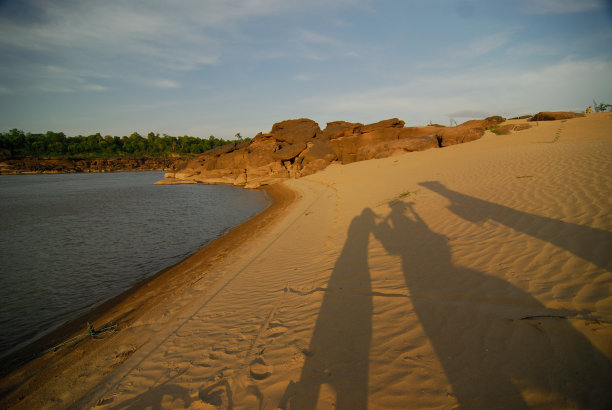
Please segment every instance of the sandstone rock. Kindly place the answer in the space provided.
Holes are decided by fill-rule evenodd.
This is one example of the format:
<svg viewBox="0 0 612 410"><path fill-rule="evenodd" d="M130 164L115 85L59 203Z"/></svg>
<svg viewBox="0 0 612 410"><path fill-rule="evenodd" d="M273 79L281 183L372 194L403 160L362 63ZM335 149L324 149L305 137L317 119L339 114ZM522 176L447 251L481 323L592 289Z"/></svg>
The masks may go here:
<svg viewBox="0 0 612 410"><path fill-rule="evenodd" d="M236 147L236 143L229 143L231 144L227 144L219 146L205 152L205 155L212 156L217 156L225 154L234 151Z"/></svg>
<svg viewBox="0 0 612 410"><path fill-rule="evenodd" d="M334 152L336 156L342 164L346 164L354 162L357 160L357 152L360 147L360 135L354 135L350 136L346 136L333 139L328 142L329 146Z"/></svg>
<svg viewBox="0 0 612 410"><path fill-rule="evenodd" d="M484 130L488 129L504 122L506 120L500 116L493 116L487 118L483 120L473 120L467 121L460 126Z"/></svg>
<svg viewBox="0 0 612 410"><path fill-rule="evenodd" d="M178 180L192 180L205 183L222 183L240 185L251 188L274 183L284 179L304 176L320 171L336 161L346 164L357 161L398 155L402 153L452 145L478 139L484 134L484 130L496 126L505 120L501 117L490 117L483 120L473 120L456 127L446 127L434 124L423 127L404 127L404 122L395 118L366 125L342 121L330 122L322 132L317 123L308 119L289 120L274 124L270 133L260 133L250 142L236 143L221 147L190 160L181 162L174 172L167 175Z"/></svg>
<svg viewBox="0 0 612 410"><path fill-rule="evenodd" d="M385 120L370 124L361 127L361 132L364 133L373 131L378 129L389 128L403 128L405 124L404 122L396 118Z"/></svg>
<svg viewBox="0 0 612 410"><path fill-rule="evenodd" d="M326 168L329 164L337 159L337 155L331 147L322 141L317 141L306 150L303 156L301 164L302 168L297 174L301 176L309 175Z"/></svg>
<svg viewBox="0 0 612 410"><path fill-rule="evenodd" d="M300 142L307 142L313 139L317 134L322 133L317 123L313 120L301 118L303 119L287 120L274 124L270 133L277 141L286 142L290 144L294 144Z"/></svg>
<svg viewBox="0 0 612 410"><path fill-rule="evenodd" d="M585 117L585 114L581 113L565 112L539 112L527 121L548 121L557 120L570 119L580 117Z"/></svg>
<svg viewBox="0 0 612 410"><path fill-rule="evenodd" d="M525 124L518 124L514 127L514 131L520 131L531 128L531 125L529 124L523 123Z"/></svg>
<svg viewBox="0 0 612 410"><path fill-rule="evenodd" d="M337 156L333 149L328 145L323 142L316 142L305 152L304 156L303 163L311 162L312 161L322 159L328 162L331 162L337 160Z"/></svg>
<svg viewBox="0 0 612 410"><path fill-rule="evenodd" d="M306 149L306 143L302 142L282 147L280 149L273 153L273 158L280 160L289 160L293 159L299 155L303 151Z"/></svg>
<svg viewBox="0 0 612 410"><path fill-rule="evenodd" d="M255 142L255 141L244 151L248 154L247 161L248 166L253 168L267 165L273 162L279 162L279 160L275 159L273 154L279 147L278 142L273 139L268 138Z"/></svg>
<svg viewBox="0 0 612 410"><path fill-rule="evenodd" d="M515 129L515 125L513 124L507 124L500 126L491 128L491 131L497 135L505 135L509 134Z"/></svg>
<svg viewBox="0 0 612 410"><path fill-rule="evenodd" d="M438 147L438 138L434 135L424 136L407 138L386 142L380 142L375 144L367 145L361 148L357 154L357 161L382 158L402 154L407 152L420 151Z"/></svg>
<svg viewBox="0 0 612 410"><path fill-rule="evenodd" d="M421 151L433 148L438 148L438 140L436 136L432 134L428 135L409 138L394 141L389 144L389 148L394 151L401 150L407 152Z"/></svg>
<svg viewBox="0 0 612 410"><path fill-rule="evenodd" d="M404 131L404 122L394 118L363 126L350 129L352 134L344 133L337 134L337 137L328 141L329 146L335 153L338 159L344 164L346 164L371 158L368 150L363 148L369 145L376 144L387 141L397 140Z"/></svg>
<svg viewBox="0 0 612 410"><path fill-rule="evenodd" d="M459 126L440 129L436 132L436 134L440 147L444 147L461 143L472 141L481 138L484 134L484 130L479 128L471 128L463 124Z"/></svg>
<svg viewBox="0 0 612 410"><path fill-rule="evenodd" d="M357 133L362 126L363 128L363 124L359 123L352 123L344 121L337 121L333 122L329 122L326 127L321 134L321 138L327 139L338 138L336 137L351 135Z"/></svg>
<svg viewBox="0 0 612 410"><path fill-rule="evenodd" d="M431 125L424 127L406 127L399 130L398 139L410 138L428 136L434 136L439 129L443 129L447 127Z"/></svg>

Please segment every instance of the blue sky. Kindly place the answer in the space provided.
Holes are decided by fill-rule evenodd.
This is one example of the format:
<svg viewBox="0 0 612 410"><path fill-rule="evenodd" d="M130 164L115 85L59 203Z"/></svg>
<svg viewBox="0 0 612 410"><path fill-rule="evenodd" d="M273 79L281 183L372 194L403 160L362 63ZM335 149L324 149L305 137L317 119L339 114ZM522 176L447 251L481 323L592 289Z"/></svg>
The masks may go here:
<svg viewBox="0 0 612 410"><path fill-rule="evenodd" d="M30 132L63 131L70 135L82 134L127 135L134 131L144 134L151 131L173 135L232 137L239 131L245 137L269 131L273 123L292 118L312 118L324 127L326 122L338 120L369 123L396 116L410 125L423 125L431 121L443 124L496 114L510 116L546 110L583 110L594 99L612 104L612 5L609 0L244 0L31 0L13 1L0 2L0 132L15 128Z"/></svg>

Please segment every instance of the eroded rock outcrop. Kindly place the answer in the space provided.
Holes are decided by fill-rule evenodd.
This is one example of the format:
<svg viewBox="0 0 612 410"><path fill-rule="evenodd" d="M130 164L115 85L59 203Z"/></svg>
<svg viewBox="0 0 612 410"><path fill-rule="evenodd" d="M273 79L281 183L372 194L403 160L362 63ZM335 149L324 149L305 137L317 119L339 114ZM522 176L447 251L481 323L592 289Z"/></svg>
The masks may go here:
<svg viewBox="0 0 612 410"><path fill-rule="evenodd" d="M539 112L527 121L550 121L557 120L570 119L579 117L583 117L586 115L582 113L564 112Z"/></svg>
<svg viewBox="0 0 612 410"><path fill-rule="evenodd" d="M174 171L167 173L165 183L192 181L210 184L222 183L254 188L288 178L297 178L323 170L332 163L348 164L353 162L387 157L413 151L419 151L462 143L481 138L486 130L504 121L503 117L490 117L484 120L473 120L455 127L433 125L422 127L404 127L404 121L394 118L367 125L342 121L329 122L323 131L316 122L303 118L275 123L269 133L259 133L251 142L233 143L207 152L195 158L177 164Z"/></svg>

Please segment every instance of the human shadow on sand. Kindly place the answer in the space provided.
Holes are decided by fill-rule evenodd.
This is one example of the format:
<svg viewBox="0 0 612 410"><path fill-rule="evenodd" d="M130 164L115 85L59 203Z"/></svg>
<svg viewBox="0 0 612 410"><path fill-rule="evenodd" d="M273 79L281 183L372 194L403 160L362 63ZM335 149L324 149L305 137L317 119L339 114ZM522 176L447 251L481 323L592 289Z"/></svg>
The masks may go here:
<svg viewBox="0 0 612 410"><path fill-rule="evenodd" d="M335 394L335 406L339 409L363 409L368 407L368 389L369 355L372 338L373 293L368 262L369 241L373 233L389 254L400 256L403 276L413 308L442 368L460 408L497 408L520 409L535 405L545 407L612 408L612 366L610 360L564 318L565 312L552 311L527 292L502 279L471 269L454 265L446 237L431 230L409 203L393 202L388 216L382 221L369 207L351 221L346 241L329 280L308 349L304 349L305 359L299 382L290 382L278 407L285 409L315 409L317 405L322 386L327 385ZM451 191L438 183L421 184L451 199L451 210L467 217L476 209L483 218L492 218L511 227L562 247L596 264L606 266L606 259L596 252L589 251L571 241L563 242L557 239L554 230L562 228L567 235L600 235L603 241L607 236L602 232L517 211ZM412 403L405 401L405 407L410 408ZM520 225L512 226L517 217Z"/></svg>
<svg viewBox="0 0 612 410"><path fill-rule="evenodd" d="M547 407L612 408L612 366L609 360L566 320L554 314L528 293L506 281L471 269L454 265L451 258L451 249L444 236L432 231L409 203L397 202L390 205L391 211L387 218L374 229L374 233L388 253L401 256L402 269L413 307L452 388L452 392L461 408L528 408L535 396L543 400L538 404ZM453 210L473 208L477 200L442 188L441 183L422 184L451 198ZM484 210L490 209L498 219L508 224L510 219L497 204L481 205ZM540 221L539 217L522 213L520 217ZM530 320L520 320L527 316L534 318Z"/></svg>
<svg viewBox="0 0 612 410"><path fill-rule="evenodd" d="M451 202L449 209L461 218L474 222L490 219L518 231L543 240L566 250L604 269L612 270L612 259L610 250L612 249L612 233L604 230L579 225L542 216L535 215L469 196L452 190L437 181L421 182L420 185L447 198Z"/></svg>
<svg viewBox="0 0 612 410"><path fill-rule="evenodd" d="M194 400L191 398L188 390L180 385L164 383L160 385L153 387L133 398L113 406L111 410L132 410L148 408L154 410L160 410L163 408L167 408L170 402L173 408L188 408ZM108 404L114 400L101 400L98 405ZM182 401L182 406L178 407L177 400ZM165 398L168 402L164 405L162 405Z"/></svg>
<svg viewBox="0 0 612 410"><path fill-rule="evenodd" d="M348 230L348 237L331 275L323 299L309 347L303 351L305 359L299 382L289 385L279 405L281 409L316 409L322 385L327 384L335 393L335 405L337 409L367 409L369 355L372 333L372 318L373 306L371 292L371 283L367 259L369 238L375 226L374 213L367 209L353 219Z"/></svg>

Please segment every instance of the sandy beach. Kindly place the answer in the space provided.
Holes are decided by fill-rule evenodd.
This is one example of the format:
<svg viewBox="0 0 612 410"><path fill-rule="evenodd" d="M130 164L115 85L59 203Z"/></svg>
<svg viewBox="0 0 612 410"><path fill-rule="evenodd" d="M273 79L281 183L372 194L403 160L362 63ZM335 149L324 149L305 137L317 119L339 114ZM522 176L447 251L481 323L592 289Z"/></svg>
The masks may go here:
<svg viewBox="0 0 612 410"><path fill-rule="evenodd" d="M535 122L530 129L501 136L487 131L482 139L459 145L343 165L333 165L321 172L268 187L275 205L216 242L128 294L105 305L96 315L95 328L116 321L120 330L103 340L89 340L37 358L0 380L0 408L202 408L264 409L549 408L612 408L612 113L597 113L569 120ZM77 334L83 329L64 329L65 335Z"/></svg>

